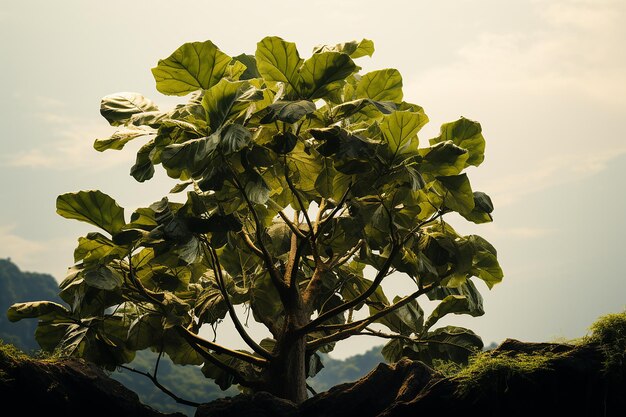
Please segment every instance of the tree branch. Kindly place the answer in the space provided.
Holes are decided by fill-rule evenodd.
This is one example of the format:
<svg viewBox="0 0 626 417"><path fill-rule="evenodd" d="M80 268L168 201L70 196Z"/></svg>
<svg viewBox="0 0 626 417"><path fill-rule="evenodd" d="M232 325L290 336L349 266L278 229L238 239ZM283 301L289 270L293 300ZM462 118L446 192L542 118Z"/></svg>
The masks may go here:
<svg viewBox="0 0 626 417"><path fill-rule="evenodd" d="M202 239L206 251L207 248L212 261L214 274L215 274L220 291L225 302L230 316L237 331L245 342L251 349L262 357L270 361L273 357L268 351L256 343L248 334L238 318L233 305L227 292L221 267L218 256L214 248L208 243L206 239Z"/></svg>
<svg viewBox="0 0 626 417"><path fill-rule="evenodd" d="M332 325L332 329L341 329L337 332L314 340L307 343L307 350L314 350L323 345L341 340L358 333L377 320L409 303L409 302L430 291L439 285L440 279L438 281L427 286L419 289L413 293L402 298L395 303L364 319L341 325ZM327 325L323 328L331 328L331 325Z"/></svg>
<svg viewBox="0 0 626 417"><path fill-rule="evenodd" d="M258 248L254 244L249 235L246 231L242 229L241 231L242 237L243 235L243 240L246 245L251 251L262 259L263 257L263 252Z"/></svg>
<svg viewBox="0 0 626 417"><path fill-rule="evenodd" d="M266 359L257 357L245 352L237 351L226 348L220 345L205 339L190 331L181 325L177 325L175 328L182 337L195 349L196 346L204 348L236 358L260 367L267 366L268 362Z"/></svg>
<svg viewBox="0 0 626 417"><path fill-rule="evenodd" d="M287 303L287 284L281 278L272 260L271 255L263 242L262 230L262 226L257 213L252 203L249 199L243 187L237 178L233 169L231 168L235 185L242 195L253 217L255 224L255 230L257 238L257 242L260 248L265 265L268 270L272 282L279 294L283 304Z"/></svg>
<svg viewBox="0 0 626 417"><path fill-rule="evenodd" d="M392 243L392 248L388 258L386 259L369 288L357 297L351 300L333 308L322 314L321 314L315 319L297 330L297 334L305 334L315 330L318 325L356 306L367 299L371 295L373 294L380 284L382 280L386 275L387 271L390 267L401 246Z"/></svg>
<svg viewBox="0 0 626 417"><path fill-rule="evenodd" d="M150 379L155 386L178 403L194 407L197 407L202 404L187 400L179 397L160 383L156 377L156 371L154 376L149 373L141 371L125 365L119 365L117 366L128 371L142 375Z"/></svg>

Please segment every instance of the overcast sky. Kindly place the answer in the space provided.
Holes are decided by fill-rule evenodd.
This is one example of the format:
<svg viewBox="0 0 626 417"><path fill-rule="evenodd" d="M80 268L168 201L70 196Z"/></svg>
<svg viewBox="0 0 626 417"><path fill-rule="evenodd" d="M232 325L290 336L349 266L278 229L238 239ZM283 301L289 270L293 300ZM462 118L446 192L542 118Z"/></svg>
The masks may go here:
<svg viewBox="0 0 626 417"><path fill-rule="evenodd" d="M403 73L405 99L423 105L431 121L421 132L422 141L436 135L441 124L464 116L481 122L487 142L486 163L469 173L474 189L490 193L496 207L493 225L457 225L457 230L484 236L496 246L506 279L491 291L484 289L486 316L479 318L454 317L445 323L469 326L489 342L511 337L532 341L579 337L599 315L622 311L626 305L626 278L623 271L625 222L626 110L626 3L622 0L547 0L341 1L311 0L304 2L270 0L234 2L186 1L4 1L0 6L0 41L2 57L0 68L0 120L2 149L0 153L0 257L10 257L24 270L47 272L62 280L78 236L92 230L89 226L57 217L54 206L57 194L84 189L102 189L130 211L160 199L173 183L163 175L143 185L127 175L139 143L128 145L126 151L98 153L92 147L93 140L113 133L99 113L100 97L118 91L138 91L167 107L178 100L158 95L149 69L184 42L210 39L228 54L254 53L257 40L272 34L297 43L302 56L308 56L314 45L366 38L374 40L375 56L358 60L364 71L395 66ZM361 340L337 348L338 357L361 350L377 342Z"/></svg>

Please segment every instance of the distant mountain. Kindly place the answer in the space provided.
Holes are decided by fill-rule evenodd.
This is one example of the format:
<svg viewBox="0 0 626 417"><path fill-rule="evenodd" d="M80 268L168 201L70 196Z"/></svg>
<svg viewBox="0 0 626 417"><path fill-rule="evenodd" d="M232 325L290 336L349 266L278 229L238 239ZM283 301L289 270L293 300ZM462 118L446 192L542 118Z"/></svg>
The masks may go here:
<svg viewBox="0 0 626 417"><path fill-rule="evenodd" d="M4 342L14 344L26 352L32 352L40 349L34 338L37 320L25 320L15 323L9 322L5 314L10 305L17 302L47 300L63 303L58 296L58 284L52 276L45 274L23 272L8 259L0 259L0 337ZM198 366L176 366L165 356L159 366L159 381L166 387L185 399L198 402L207 402L220 397L236 395L238 391L234 388L222 392L218 386L203 376ZM327 355L322 355L323 368L316 377L309 381L309 385L317 392L322 392L337 384L356 380L363 376L384 360L378 347L362 354L342 360L333 359ZM157 388L145 377L125 370L110 374L112 378L116 379L138 394L142 402L164 412L180 411L192 417L195 409L178 404ZM138 370L152 372L157 355L149 351L140 351L130 366Z"/></svg>
<svg viewBox="0 0 626 417"><path fill-rule="evenodd" d="M18 302L48 300L63 303L58 296L58 283L51 275L31 272L23 272L8 259L0 259L0 339L7 343L11 343L26 352L31 352L39 349L39 345L35 342L34 334L37 324L37 320L25 320L15 323L9 322L6 316L7 309L14 303Z"/></svg>

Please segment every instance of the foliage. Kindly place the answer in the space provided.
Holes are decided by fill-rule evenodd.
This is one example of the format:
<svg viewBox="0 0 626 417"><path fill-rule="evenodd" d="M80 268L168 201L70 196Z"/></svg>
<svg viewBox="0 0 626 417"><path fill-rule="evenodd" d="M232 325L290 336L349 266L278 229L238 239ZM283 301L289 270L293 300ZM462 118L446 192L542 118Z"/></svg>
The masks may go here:
<svg viewBox="0 0 626 417"><path fill-rule="evenodd" d="M463 361L483 343L472 331L452 326L434 328L445 314L483 315L482 298L470 278L477 277L490 288L503 278L494 247L478 235L460 236L443 218L453 212L476 224L491 221L492 202L485 193L473 190L464 169L483 162L485 143L479 123L464 118L442 125L440 135L423 144L416 134L429 121L421 106L403 101L402 78L396 69L384 69L360 75L354 59L373 54L373 43L369 40L317 47L311 57L302 60L295 44L270 36L258 42L255 55L228 56L209 41L186 43L152 69L157 89L164 94L191 97L171 110L163 110L139 93L118 93L103 98L100 112L117 130L110 138L95 140L96 150L121 150L130 140L145 139L130 173L139 182L151 179L159 163L178 183L170 193L185 193L133 211L128 222L124 209L111 197L97 190L63 194L57 198L57 212L64 217L87 222L102 229L80 238L74 256L76 264L61 285L61 297L71 308L48 302L16 304L9 311L10 320L38 317L37 339L42 348L84 357L110 368L133 360L135 351L148 348L166 354L176 364L203 365L203 373L224 388L236 383L253 389L270 389L278 395L298 401L306 397L304 378L314 376L322 366L316 351L329 352L336 342L359 333L391 338L383 353L390 361L406 355L429 361L442 358ZM217 326L228 314L251 351L232 350L197 335L203 325ZM248 305L255 319L267 326L273 338L255 342L238 319L234 305ZM379 285L395 272L407 274L416 283L413 293L390 300ZM422 295L441 302L427 318L416 299ZM355 310L368 313L365 319L353 320ZM390 333L373 330L371 325L387 328ZM375 271L370 279L364 275L369 267Z"/></svg>
<svg viewBox="0 0 626 417"><path fill-rule="evenodd" d="M620 313L608 314L599 318L590 328L591 333L584 341L587 343L597 343L601 348L605 356L605 371L613 375L626 375L626 312Z"/></svg>
<svg viewBox="0 0 626 417"><path fill-rule="evenodd" d="M58 296L58 285L54 278L50 275L22 271L8 259L0 259L0 311L5 312L14 303L21 301L48 300L56 302L61 302ZM39 347L33 335L37 326L37 322L27 321L16 323L10 323L4 313L0 315L0 340L10 343L27 352L37 351Z"/></svg>

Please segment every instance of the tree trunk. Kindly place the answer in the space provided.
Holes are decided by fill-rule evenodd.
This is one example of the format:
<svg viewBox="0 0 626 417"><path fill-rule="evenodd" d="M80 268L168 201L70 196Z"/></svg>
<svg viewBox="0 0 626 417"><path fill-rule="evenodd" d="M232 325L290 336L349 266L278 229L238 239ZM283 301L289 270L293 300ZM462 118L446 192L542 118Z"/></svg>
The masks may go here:
<svg viewBox="0 0 626 417"><path fill-rule="evenodd" d="M298 327L295 325L298 320L288 320L282 340L278 340L278 356L271 363L268 370L267 390L278 397L286 399L298 404L307 399L306 376L306 338L302 336L295 337L293 330Z"/></svg>

